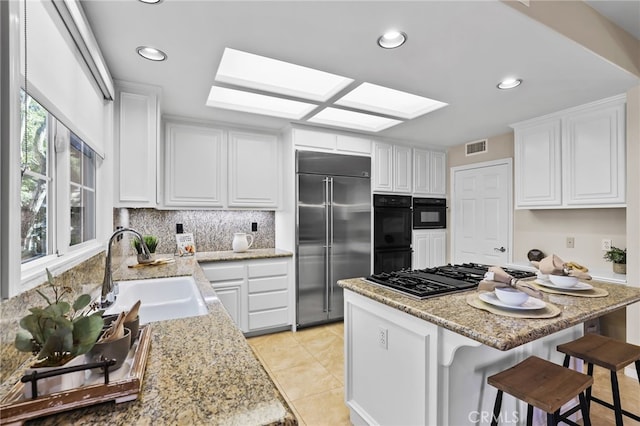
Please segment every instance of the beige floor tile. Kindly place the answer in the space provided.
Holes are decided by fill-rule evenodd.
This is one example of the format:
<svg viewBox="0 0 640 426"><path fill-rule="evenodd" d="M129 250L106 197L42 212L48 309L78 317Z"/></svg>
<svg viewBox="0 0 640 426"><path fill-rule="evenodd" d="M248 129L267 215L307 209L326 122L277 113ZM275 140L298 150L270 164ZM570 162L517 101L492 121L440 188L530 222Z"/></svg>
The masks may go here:
<svg viewBox="0 0 640 426"><path fill-rule="evenodd" d="M335 378L326 368L316 361L281 370L272 370L274 376L284 390L288 399L293 402L297 399L327 391L333 389L342 387L342 383Z"/></svg>
<svg viewBox="0 0 640 426"><path fill-rule="evenodd" d="M294 402L297 411L309 426L339 426L343 425L346 426L350 425L349 416L349 411L344 402L344 394L342 388L327 391L322 393L299 399Z"/></svg>
<svg viewBox="0 0 640 426"><path fill-rule="evenodd" d="M255 349L258 353L260 358L266 363L269 370L276 371L287 369L311 362L315 362L315 358L300 344L296 344L295 346L265 346L267 345L256 346Z"/></svg>
<svg viewBox="0 0 640 426"><path fill-rule="evenodd" d="M334 333L340 337L343 338L344 334L344 323L342 322L338 322L330 324L326 327L327 329L328 330Z"/></svg>
<svg viewBox="0 0 640 426"><path fill-rule="evenodd" d="M298 345L298 341L294 337L294 333L290 331L280 332L281 333L270 334L248 338L247 340L250 345L256 347L264 346L275 347L289 347Z"/></svg>
<svg viewBox="0 0 640 426"><path fill-rule="evenodd" d="M303 329L293 333L293 337L300 343L305 343L317 341L318 339L322 339L335 338L336 334L325 327L327 326L318 326L320 327L315 327Z"/></svg>

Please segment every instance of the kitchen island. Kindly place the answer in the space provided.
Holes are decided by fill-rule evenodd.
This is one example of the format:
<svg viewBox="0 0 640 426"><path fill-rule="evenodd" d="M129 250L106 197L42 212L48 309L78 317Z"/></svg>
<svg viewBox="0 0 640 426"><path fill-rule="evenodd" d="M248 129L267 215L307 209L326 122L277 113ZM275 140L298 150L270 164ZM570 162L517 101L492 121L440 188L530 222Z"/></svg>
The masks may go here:
<svg viewBox="0 0 640 426"><path fill-rule="evenodd" d="M496 315L470 306L466 300L475 290L452 294L419 301L358 278L338 282L345 290L345 396L353 424L412 424L445 425L489 424L496 390L486 384L487 377L511 366L533 354L560 364L563 358L555 349L558 344L574 340L582 335L584 322L640 301L640 288L597 282L592 284L609 292L607 297L590 298L545 294L545 300L560 308L560 316L544 319L523 319ZM502 422L509 424L524 418L526 406L505 394Z"/></svg>
<svg viewBox="0 0 640 426"><path fill-rule="evenodd" d="M135 263L135 258L131 258L113 274L115 281L193 275L209 311L206 315L152 323L151 347L141 390L137 400L118 404L111 402L77 409L35 420L34 424L60 425L64 424L85 425L105 424L114 425L144 424L271 425L296 425L297 421L290 408L252 351L241 332L233 322L220 302L198 263L202 259L209 261L248 258L291 257L291 253L273 249L262 249L239 254L223 252L199 253L197 257L176 258L175 263L154 267L128 268L126 263ZM6 382L15 383L21 375L19 370Z"/></svg>

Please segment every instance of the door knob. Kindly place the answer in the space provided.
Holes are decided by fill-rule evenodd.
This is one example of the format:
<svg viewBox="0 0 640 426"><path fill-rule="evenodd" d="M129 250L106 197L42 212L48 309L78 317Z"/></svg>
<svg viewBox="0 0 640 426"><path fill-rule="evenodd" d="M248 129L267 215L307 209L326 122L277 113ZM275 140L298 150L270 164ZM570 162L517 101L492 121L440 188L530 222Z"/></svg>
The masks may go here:
<svg viewBox="0 0 640 426"><path fill-rule="evenodd" d="M506 250L506 248L502 246L503 247L498 248L494 248L494 251L498 251L504 253Z"/></svg>

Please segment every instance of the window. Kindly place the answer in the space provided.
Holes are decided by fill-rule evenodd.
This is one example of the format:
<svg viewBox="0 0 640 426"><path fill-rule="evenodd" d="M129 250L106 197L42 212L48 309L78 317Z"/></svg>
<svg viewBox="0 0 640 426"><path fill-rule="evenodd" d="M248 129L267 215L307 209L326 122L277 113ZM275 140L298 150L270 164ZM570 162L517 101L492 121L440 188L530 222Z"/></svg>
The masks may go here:
<svg viewBox="0 0 640 426"><path fill-rule="evenodd" d="M95 238L95 208L96 204L95 199L95 176L96 172L94 151L79 138L75 134L71 133L70 138L70 246L91 240Z"/></svg>
<svg viewBox="0 0 640 426"><path fill-rule="evenodd" d="M49 134L49 114L39 103L21 91L21 147L21 219L22 263L50 254L49 222L51 224L49 204L50 197Z"/></svg>
<svg viewBox="0 0 640 426"><path fill-rule="evenodd" d="M96 153L78 136L69 130L32 97L22 90L22 116L21 163L22 171L21 194L21 218L22 260L23 264L48 255L66 253L68 248L96 239Z"/></svg>

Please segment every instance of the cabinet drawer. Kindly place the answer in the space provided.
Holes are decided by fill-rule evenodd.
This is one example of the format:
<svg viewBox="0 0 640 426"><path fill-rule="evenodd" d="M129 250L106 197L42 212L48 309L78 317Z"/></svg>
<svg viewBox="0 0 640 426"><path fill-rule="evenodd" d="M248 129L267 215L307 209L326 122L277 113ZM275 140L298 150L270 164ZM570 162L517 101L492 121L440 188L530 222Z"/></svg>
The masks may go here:
<svg viewBox="0 0 640 426"><path fill-rule="evenodd" d="M249 294L249 312L253 312L263 310L268 310L278 308L286 308L288 305L288 292L286 291L258 294Z"/></svg>
<svg viewBox="0 0 640 426"><path fill-rule="evenodd" d="M249 294L256 293L273 291L282 290L288 290L288 278L285 276L274 276L276 277L259 278L249 279Z"/></svg>
<svg viewBox="0 0 640 426"><path fill-rule="evenodd" d="M216 266L212 265L202 264L202 269L207 279L215 284L216 281L223 281L243 279L245 275L244 269L245 271L244 265L240 264L236 265L224 266Z"/></svg>
<svg viewBox="0 0 640 426"><path fill-rule="evenodd" d="M248 278L259 277L264 277L280 275L287 275L288 271L287 262L271 262L267 263L253 264L248 265Z"/></svg>
<svg viewBox="0 0 640 426"><path fill-rule="evenodd" d="M288 308L283 308L274 310L258 312L249 314L249 329L252 330L263 328L287 325L289 324L288 317Z"/></svg>

